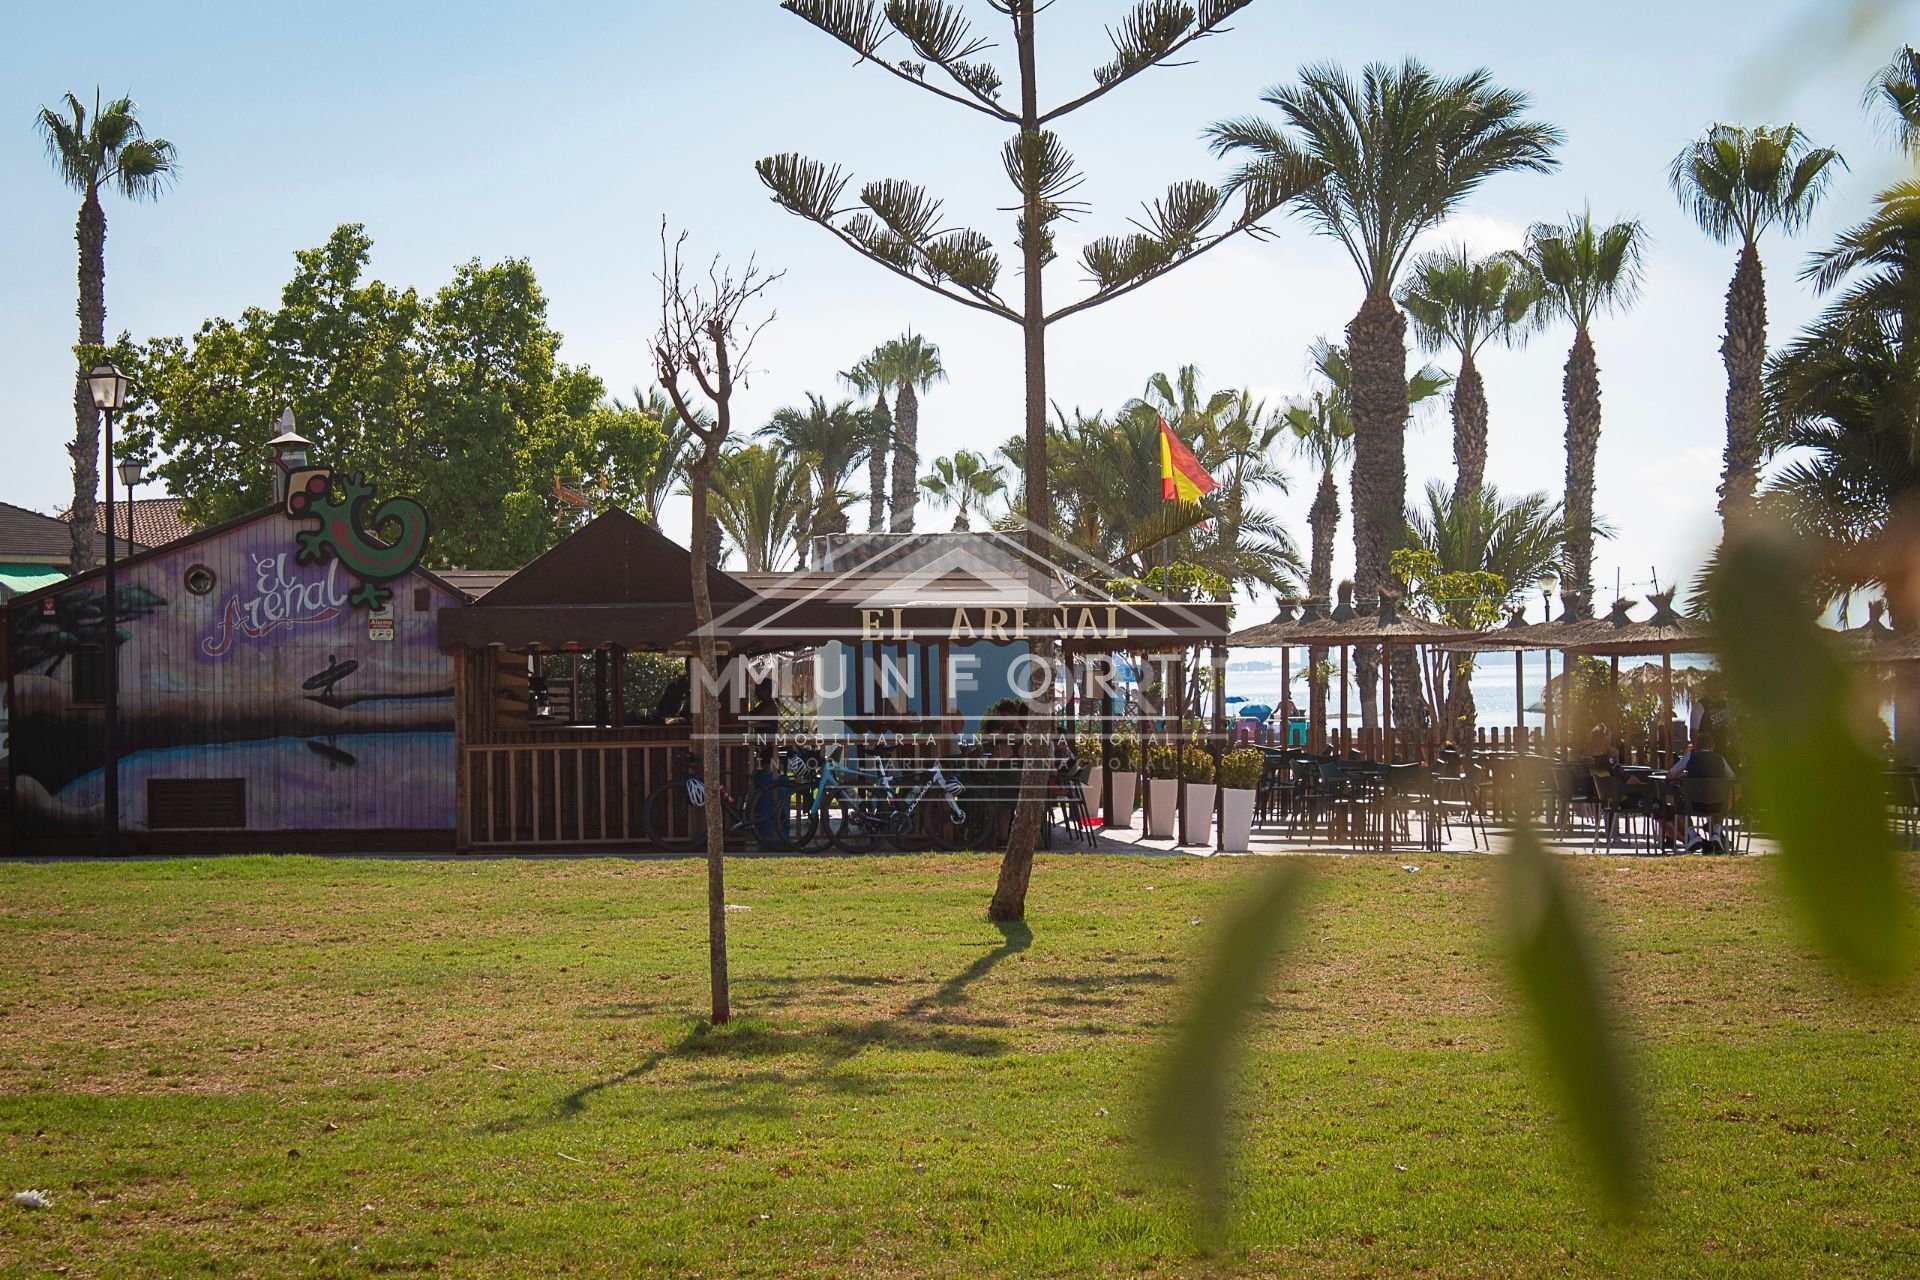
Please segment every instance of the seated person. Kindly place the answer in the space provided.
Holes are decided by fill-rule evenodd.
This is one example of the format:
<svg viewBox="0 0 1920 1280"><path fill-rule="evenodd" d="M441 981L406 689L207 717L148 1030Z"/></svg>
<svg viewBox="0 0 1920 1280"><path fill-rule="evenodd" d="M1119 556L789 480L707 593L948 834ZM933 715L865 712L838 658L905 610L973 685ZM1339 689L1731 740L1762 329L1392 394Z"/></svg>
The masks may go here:
<svg viewBox="0 0 1920 1280"><path fill-rule="evenodd" d="M1665 775L1670 783L1677 783L1686 778L1699 778L1733 780L1736 775L1730 763L1718 752L1715 734L1710 727L1704 726L1696 734L1691 748ZM1709 813L1707 834L1701 836L1688 822L1686 850L1691 851L1705 845L1718 843L1718 826L1721 813ZM1669 788L1669 799L1663 824L1669 841L1674 839L1673 824L1678 788Z"/></svg>
<svg viewBox="0 0 1920 1280"><path fill-rule="evenodd" d="M1617 761L1617 751L1610 729L1603 723L1596 723L1590 731L1586 753L1579 762L1583 767L1579 769L1573 781L1573 795L1575 799L1594 800L1599 799L1590 770L1610 770Z"/></svg>

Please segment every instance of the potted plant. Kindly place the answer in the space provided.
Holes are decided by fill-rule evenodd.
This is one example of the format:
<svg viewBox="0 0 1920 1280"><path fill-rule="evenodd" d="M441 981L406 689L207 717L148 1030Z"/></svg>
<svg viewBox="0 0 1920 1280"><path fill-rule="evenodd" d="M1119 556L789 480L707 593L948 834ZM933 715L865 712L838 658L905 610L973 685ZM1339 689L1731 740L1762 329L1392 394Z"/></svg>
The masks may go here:
<svg viewBox="0 0 1920 1280"><path fill-rule="evenodd" d="M1088 768L1086 781L1082 785L1085 810L1090 819L1097 821L1100 814L1104 757L1102 752L1100 739L1093 734L1081 733L1075 739L1075 753L1077 760Z"/></svg>
<svg viewBox="0 0 1920 1280"><path fill-rule="evenodd" d="M1220 762L1220 818L1222 830L1221 847L1225 851L1244 852L1249 850L1257 787L1265 769L1266 755L1260 750L1249 748L1230 752Z"/></svg>
<svg viewBox="0 0 1920 1280"><path fill-rule="evenodd" d="M1132 829L1139 781L1139 752L1137 739L1130 735L1116 735L1111 741L1112 826L1117 829Z"/></svg>
<svg viewBox="0 0 1920 1280"><path fill-rule="evenodd" d="M1178 791L1177 770L1179 757L1171 745L1151 745L1146 754L1148 836L1154 838L1171 838L1174 834L1174 822Z"/></svg>
<svg viewBox="0 0 1920 1280"><path fill-rule="evenodd" d="M1215 805L1215 770L1213 757L1207 749L1197 744L1188 744L1181 753L1181 772L1186 785L1185 801L1180 818L1180 843L1185 845L1208 844Z"/></svg>

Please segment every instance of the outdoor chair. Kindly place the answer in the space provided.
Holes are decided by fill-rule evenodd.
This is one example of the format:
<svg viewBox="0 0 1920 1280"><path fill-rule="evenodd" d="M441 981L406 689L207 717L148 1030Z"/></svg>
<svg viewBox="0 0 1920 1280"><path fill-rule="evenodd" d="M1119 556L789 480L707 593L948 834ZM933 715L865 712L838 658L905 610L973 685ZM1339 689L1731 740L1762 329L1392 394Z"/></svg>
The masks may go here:
<svg viewBox="0 0 1920 1280"><path fill-rule="evenodd" d="M1434 773L1432 781L1432 819L1441 838L1450 838L1456 822L1466 827L1475 848L1491 847L1486 811L1492 784L1486 767L1469 764L1457 774Z"/></svg>
<svg viewBox="0 0 1920 1280"><path fill-rule="evenodd" d="M1684 777L1678 780L1675 807L1676 818L1683 824L1687 845L1695 840L1694 825L1696 820L1705 820L1705 837L1731 852L1731 845L1727 843L1723 824L1729 813L1733 788L1733 779L1704 777Z"/></svg>
<svg viewBox="0 0 1920 1280"><path fill-rule="evenodd" d="M1606 851L1611 852L1624 838L1629 848L1638 840L1645 852L1652 852L1656 824L1649 801L1650 789L1644 782L1636 786L1631 784L1628 776L1617 767L1590 766L1589 771L1599 812L1599 821L1594 830L1592 846L1597 851L1604 835Z"/></svg>
<svg viewBox="0 0 1920 1280"><path fill-rule="evenodd" d="M1920 833L1920 773L1905 769L1887 770L1884 784L1891 826L1909 848L1913 848Z"/></svg>
<svg viewBox="0 0 1920 1280"><path fill-rule="evenodd" d="M1092 765L1091 761L1073 760L1055 770L1049 797L1050 814L1057 814L1057 823L1065 828L1069 837L1090 848L1098 847L1098 834L1085 803L1084 784L1090 780Z"/></svg>

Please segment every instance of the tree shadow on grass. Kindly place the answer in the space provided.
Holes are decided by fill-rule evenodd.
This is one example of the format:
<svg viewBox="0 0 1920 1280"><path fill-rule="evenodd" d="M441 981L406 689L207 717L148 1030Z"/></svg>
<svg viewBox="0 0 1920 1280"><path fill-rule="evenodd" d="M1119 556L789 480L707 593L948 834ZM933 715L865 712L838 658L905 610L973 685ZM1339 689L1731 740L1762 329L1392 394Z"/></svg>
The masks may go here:
<svg viewBox="0 0 1920 1280"><path fill-rule="evenodd" d="M897 1015L860 1021L831 1021L803 1031L789 1031L748 1024L715 1029L703 1020L674 1046L652 1052L627 1070L584 1085L560 1098L542 1112L526 1113L479 1125L476 1132L499 1134L570 1119L584 1112L590 1099L603 1091L642 1080L667 1060L779 1058L810 1054L819 1061L814 1070L800 1077L771 1079L761 1072L753 1083L764 1085L823 1084L838 1091L872 1092L870 1085L851 1085L838 1069L865 1049L878 1047L983 1058L1006 1053L1008 1045L997 1037L955 1030L941 1022L941 1014L966 1002L968 989L988 975L1001 961L1032 946L1032 931L1024 922L996 923L1004 941L931 991L909 1002ZM748 1103L735 1099L709 1112L697 1109L686 1116L741 1111L762 1115L791 1113L784 1104ZM616 1005L594 1006L595 1016L631 1017L636 1006ZM735 1081L722 1081L704 1087L724 1095L735 1089Z"/></svg>

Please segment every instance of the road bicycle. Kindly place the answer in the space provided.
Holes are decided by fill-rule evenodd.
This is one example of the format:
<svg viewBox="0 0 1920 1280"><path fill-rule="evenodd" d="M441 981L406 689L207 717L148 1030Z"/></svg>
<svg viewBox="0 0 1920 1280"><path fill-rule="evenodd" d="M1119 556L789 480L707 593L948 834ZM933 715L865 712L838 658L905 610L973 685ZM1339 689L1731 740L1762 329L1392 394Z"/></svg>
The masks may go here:
<svg viewBox="0 0 1920 1280"><path fill-rule="evenodd" d="M948 774L937 764L904 780L892 772L885 758L877 760L875 773L865 774L824 760L813 804L821 816L821 826L834 846L846 853L867 853L882 841L901 849L932 847L950 851L964 846L968 836L968 815L959 800L966 784Z"/></svg>

